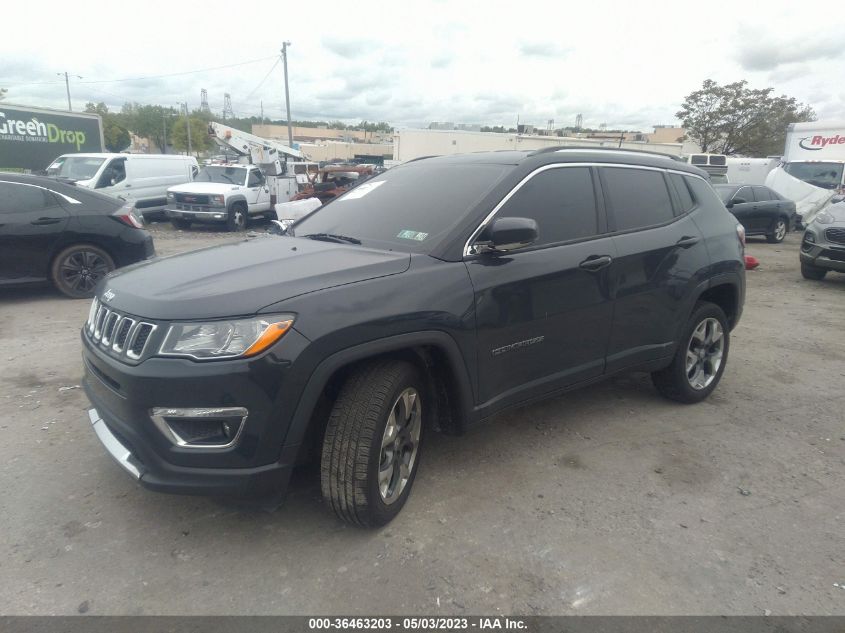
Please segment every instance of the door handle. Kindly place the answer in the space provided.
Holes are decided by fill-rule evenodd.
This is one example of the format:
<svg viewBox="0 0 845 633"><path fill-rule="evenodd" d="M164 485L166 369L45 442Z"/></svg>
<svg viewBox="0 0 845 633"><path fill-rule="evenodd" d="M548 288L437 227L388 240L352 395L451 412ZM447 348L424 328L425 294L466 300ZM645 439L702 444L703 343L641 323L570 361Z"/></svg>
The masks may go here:
<svg viewBox="0 0 845 633"><path fill-rule="evenodd" d="M61 222L62 218L42 217L32 221L31 224L38 226L55 224Z"/></svg>
<svg viewBox="0 0 845 633"><path fill-rule="evenodd" d="M130 188L132 186L131 183L129 183L125 185L125 188Z"/></svg>
<svg viewBox="0 0 845 633"><path fill-rule="evenodd" d="M612 261L612 257L607 255L601 256L594 256L596 255L588 257L585 261L580 262L579 267L592 272L600 270L609 265Z"/></svg>
<svg viewBox="0 0 845 633"><path fill-rule="evenodd" d="M696 244L700 241L700 238L696 236L684 236L676 242L676 246L684 248L688 248Z"/></svg>

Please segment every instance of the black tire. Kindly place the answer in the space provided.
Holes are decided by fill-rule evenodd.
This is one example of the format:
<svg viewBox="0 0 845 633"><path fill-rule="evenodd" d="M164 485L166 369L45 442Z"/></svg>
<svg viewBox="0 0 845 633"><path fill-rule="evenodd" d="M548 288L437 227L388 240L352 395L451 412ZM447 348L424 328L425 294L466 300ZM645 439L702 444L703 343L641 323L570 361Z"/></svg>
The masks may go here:
<svg viewBox="0 0 845 633"><path fill-rule="evenodd" d="M429 409L424 382L414 366L404 361L383 360L370 362L360 366L348 377L333 405L323 440L321 463L321 487L323 496L340 519L356 526L371 527L384 525L393 519L403 507L410 493L419 463L421 442ZM402 480L401 471L393 470L392 457L397 454L394 443L388 443L387 453L382 446L391 413L398 419L402 417L400 399L408 390L415 391L418 397L416 423L417 433L416 452L405 456L410 462L404 485L397 483L391 500L387 502L380 489L379 472L391 472L390 482ZM396 442L400 441L402 434L398 432Z"/></svg>
<svg viewBox="0 0 845 633"><path fill-rule="evenodd" d="M782 243L789 230L789 221L783 217L778 217L773 223L770 231L767 233L766 238L768 243Z"/></svg>
<svg viewBox="0 0 845 633"><path fill-rule="evenodd" d="M241 232L246 230L248 217L248 208L246 204L242 202L236 202L230 206L228 212L227 227L229 231L236 232Z"/></svg>
<svg viewBox="0 0 845 633"><path fill-rule="evenodd" d="M700 402L710 395L719 383L728 359L730 336L726 315L720 307L710 302L698 302L684 328L671 364L663 370L652 373L652 381L659 393L669 399L688 404ZM708 384L697 388L693 386L687 369L688 353L693 354L690 350L693 340L693 334L704 323L716 319L721 327L723 341L719 365Z"/></svg>
<svg viewBox="0 0 845 633"><path fill-rule="evenodd" d="M192 220L188 219L180 219L172 218L171 222L175 229L180 230L189 230L192 224Z"/></svg>
<svg viewBox="0 0 845 633"><path fill-rule="evenodd" d="M824 278L828 271L826 269L802 262L801 263L801 273L804 278L812 280L820 280Z"/></svg>
<svg viewBox="0 0 845 633"><path fill-rule="evenodd" d="M72 298L88 298L93 296L97 283L116 267L110 255L100 248L89 244L79 244L65 248L55 257L51 266L51 278L56 288L65 295Z"/></svg>

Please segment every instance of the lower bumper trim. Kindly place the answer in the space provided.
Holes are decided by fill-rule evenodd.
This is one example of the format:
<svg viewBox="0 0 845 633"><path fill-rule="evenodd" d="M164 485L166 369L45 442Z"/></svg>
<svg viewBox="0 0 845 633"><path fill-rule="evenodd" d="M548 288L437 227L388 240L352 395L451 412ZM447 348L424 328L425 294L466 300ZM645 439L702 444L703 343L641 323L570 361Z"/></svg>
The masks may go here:
<svg viewBox="0 0 845 633"><path fill-rule="evenodd" d="M90 421L98 438L111 456L128 472L136 479L140 479L142 474L140 469L133 461L132 453L116 437L107 426L95 408L88 409L88 413Z"/></svg>

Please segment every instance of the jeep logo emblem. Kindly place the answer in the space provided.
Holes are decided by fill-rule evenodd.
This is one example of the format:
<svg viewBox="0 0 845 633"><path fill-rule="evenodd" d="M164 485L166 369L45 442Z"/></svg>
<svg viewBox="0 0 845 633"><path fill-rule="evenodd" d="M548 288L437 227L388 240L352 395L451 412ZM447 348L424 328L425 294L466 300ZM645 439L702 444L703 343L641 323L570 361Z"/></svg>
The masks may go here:
<svg viewBox="0 0 845 633"><path fill-rule="evenodd" d="M110 289L108 289L104 292L102 296L105 301L110 301L116 296L114 292Z"/></svg>

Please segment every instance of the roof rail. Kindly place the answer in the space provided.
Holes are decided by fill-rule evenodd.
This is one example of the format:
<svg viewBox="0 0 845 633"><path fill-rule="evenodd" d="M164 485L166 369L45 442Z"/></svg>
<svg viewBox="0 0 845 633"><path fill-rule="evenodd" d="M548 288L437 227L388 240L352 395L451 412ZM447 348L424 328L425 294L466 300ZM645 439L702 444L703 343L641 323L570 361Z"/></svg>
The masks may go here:
<svg viewBox="0 0 845 633"><path fill-rule="evenodd" d="M591 151L604 151L627 152L652 155L672 159L679 162L683 162L681 158L671 154L660 152L645 150L612 147L600 146L551 146L531 152L528 156L532 156L566 150L571 150L580 151L584 150Z"/></svg>

